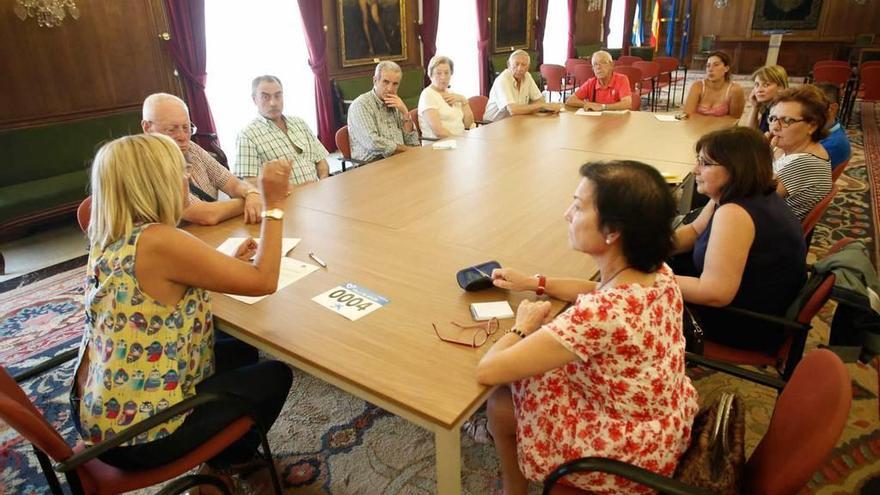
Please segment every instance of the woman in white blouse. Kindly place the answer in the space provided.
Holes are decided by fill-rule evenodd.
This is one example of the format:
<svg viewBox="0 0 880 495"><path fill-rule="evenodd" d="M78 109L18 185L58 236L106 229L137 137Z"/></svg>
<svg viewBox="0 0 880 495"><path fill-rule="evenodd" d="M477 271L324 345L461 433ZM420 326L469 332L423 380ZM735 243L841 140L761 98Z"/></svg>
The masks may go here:
<svg viewBox="0 0 880 495"><path fill-rule="evenodd" d="M449 91L450 80L454 70L452 60L445 56L437 55L430 60L428 67L428 75L431 81L431 85L425 88L421 93L418 105L418 114L419 124L423 137L432 138L443 138L463 134L465 130L473 125L474 118L466 97Z"/></svg>

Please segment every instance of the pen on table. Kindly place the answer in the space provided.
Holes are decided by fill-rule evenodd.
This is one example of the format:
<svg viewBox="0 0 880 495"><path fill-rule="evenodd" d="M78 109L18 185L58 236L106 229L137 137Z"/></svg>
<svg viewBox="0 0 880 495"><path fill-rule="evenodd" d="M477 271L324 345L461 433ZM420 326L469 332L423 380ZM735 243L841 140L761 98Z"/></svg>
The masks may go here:
<svg viewBox="0 0 880 495"><path fill-rule="evenodd" d="M313 253L311 252L307 255L322 267L326 269L327 268L327 264L317 256Z"/></svg>

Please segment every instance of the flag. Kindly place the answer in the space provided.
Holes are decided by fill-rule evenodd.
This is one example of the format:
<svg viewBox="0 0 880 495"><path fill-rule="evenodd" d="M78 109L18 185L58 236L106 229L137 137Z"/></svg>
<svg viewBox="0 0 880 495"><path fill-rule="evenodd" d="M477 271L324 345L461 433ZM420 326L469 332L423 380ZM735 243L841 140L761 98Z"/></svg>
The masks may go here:
<svg viewBox="0 0 880 495"><path fill-rule="evenodd" d="M654 52L657 53L659 46L659 30L660 8L661 10L660 0L655 0L653 11L650 41L650 46L654 47Z"/></svg>
<svg viewBox="0 0 880 495"><path fill-rule="evenodd" d="M636 0L635 13L633 19L633 24L631 45L639 48L642 44L643 37L641 17L642 17L642 0Z"/></svg>
<svg viewBox="0 0 880 495"><path fill-rule="evenodd" d="M682 39L681 43L679 60L685 60L685 55L686 55L689 37L690 26L691 0L687 0L685 8L684 17L684 21L682 35Z"/></svg>
<svg viewBox="0 0 880 495"><path fill-rule="evenodd" d="M671 0L671 7L667 19L666 49L666 56L673 56L675 39L676 11L676 0Z"/></svg>

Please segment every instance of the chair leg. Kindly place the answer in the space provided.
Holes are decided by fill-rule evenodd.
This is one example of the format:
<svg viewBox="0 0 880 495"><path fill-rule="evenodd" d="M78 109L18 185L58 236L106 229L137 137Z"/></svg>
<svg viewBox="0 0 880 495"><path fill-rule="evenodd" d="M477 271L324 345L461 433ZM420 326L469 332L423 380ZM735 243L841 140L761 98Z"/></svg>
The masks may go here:
<svg viewBox="0 0 880 495"><path fill-rule="evenodd" d="M225 495L233 495L223 480L214 476L203 474L195 474L179 478L169 483L160 491L155 495L175 495L183 493L190 489L198 486L207 485L213 486L219 490Z"/></svg>
<svg viewBox="0 0 880 495"><path fill-rule="evenodd" d="M62 488L53 468L52 469L52 464L47 455L41 450L35 446L32 446L41 468L53 495L64 495ZM75 493L73 486L70 490Z"/></svg>
<svg viewBox="0 0 880 495"><path fill-rule="evenodd" d="M274 490L276 495L282 495L282 491L277 470L275 466L274 459L269 445L268 438L261 428L257 427L255 429L259 432L260 438L264 456L266 457L267 466L272 480Z"/></svg>

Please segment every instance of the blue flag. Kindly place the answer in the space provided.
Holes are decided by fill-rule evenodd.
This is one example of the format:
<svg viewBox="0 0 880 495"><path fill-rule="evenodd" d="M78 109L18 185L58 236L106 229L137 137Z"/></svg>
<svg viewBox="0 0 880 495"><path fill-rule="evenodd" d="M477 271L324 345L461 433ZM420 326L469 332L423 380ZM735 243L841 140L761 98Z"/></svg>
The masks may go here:
<svg viewBox="0 0 880 495"><path fill-rule="evenodd" d="M691 12L691 0L687 0L685 10L684 17L684 21L680 51L679 59L683 61L685 57L687 49L689 37Z"/></svg>
<svg viewBox="0 0 880 495"><path fill-rule="evenodd" d="M667 17L667 21L666 54L668 56L673 56L676 19L676 0L671 0L671 8Z"/></svg>

